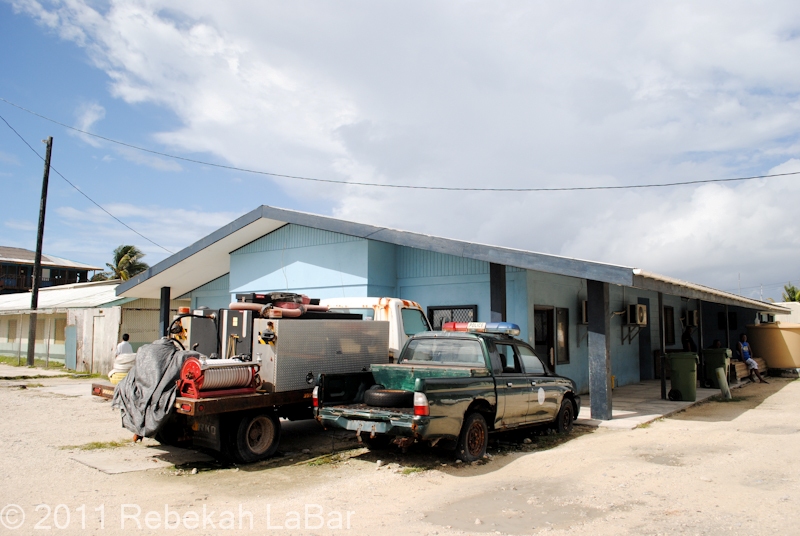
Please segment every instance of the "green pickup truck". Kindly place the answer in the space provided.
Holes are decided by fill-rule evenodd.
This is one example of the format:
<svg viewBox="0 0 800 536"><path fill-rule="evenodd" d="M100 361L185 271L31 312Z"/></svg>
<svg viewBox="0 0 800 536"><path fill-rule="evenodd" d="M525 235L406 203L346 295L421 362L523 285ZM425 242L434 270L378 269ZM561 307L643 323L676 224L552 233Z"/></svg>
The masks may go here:
<svg viewBox="0 0 800 536"><path fill-rule="evenodd" d="M515 323L497 323L446 323L441 332L424 332L409 338L396 364L371 365L367 372L321 375L313 394L317 420L326 428L340 428L354 431L368 447L374 448L394 443L402 447L421 441L433 444L455 445L456 457L468 463L485 456L489 432L515 429L526 426L548 424L562 433L569 432L580 409L580 397L572 380L551 373L529 345L513 336L520 333Z"/></svg>

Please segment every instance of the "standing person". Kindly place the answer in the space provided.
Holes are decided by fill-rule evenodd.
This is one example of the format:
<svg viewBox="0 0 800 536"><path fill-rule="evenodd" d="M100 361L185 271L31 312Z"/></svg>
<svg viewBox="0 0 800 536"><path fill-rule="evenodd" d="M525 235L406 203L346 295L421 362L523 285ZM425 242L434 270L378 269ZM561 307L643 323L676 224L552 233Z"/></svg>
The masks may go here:
<svg viewBox="0 0 800 536"><path fill-rule="evenodd" d="M129 334L126 333L122 335L122 342L119 343L116 350L115 357L121 354L130 354L134 353L131 344L127 341L129 341Z"/></svg>
<svg viewBox="0 0 800 536"><path fill-rule="evenodd" d="M740 340L737 344L737 351L739 359L747 365L750 373L750 378L754 383L753 373L757 376L760 382L764 383L768 383L761 375L758 369L758 365L753 358L752 348L748 342L746 334L742 333L740 336Z"/></svg>
<svg viewBox="0 0 800 536"><path fill-rule="evenodd" d="M697 346L694 340L692 335L694 330L694 326L687 326L682 335L682 344L684 352L690 352L697 353Z"/></svg>

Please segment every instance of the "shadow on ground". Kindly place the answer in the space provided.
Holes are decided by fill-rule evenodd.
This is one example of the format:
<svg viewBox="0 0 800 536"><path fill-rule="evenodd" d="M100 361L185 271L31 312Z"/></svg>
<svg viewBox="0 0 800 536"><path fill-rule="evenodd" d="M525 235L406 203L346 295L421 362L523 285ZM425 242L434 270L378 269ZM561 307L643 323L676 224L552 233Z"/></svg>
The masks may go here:
<svg viewBox="0 0 800 536"><path fill-rule="evenodd" d="M712 398L690 407L670 418L678 420L683 420L712 422L731 421L737 418L747 411L757 408L768 398L781 390L791 383L799 380L784 378L768 378L769 383L750 383L731 391L732 400L724 400L721 395Z"/></svg>

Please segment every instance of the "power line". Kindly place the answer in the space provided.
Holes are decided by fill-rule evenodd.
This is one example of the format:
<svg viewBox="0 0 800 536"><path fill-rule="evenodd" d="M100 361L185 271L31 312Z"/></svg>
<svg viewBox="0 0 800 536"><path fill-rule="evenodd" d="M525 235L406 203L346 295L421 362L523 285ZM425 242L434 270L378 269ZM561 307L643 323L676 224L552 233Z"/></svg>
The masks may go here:
<svg viewBox="0 0 800 536"><path fill-rule="evenodd" d="M68 129L115 144L156 155L164 157L196 164L240 172L274 177L323 183L384 188L421 190L452 191L503 192L546 192L569 191L616 190L656 188L712 183L720 183L751 180L796 175L800 175L800 171L784 173L720 179L704 179L682 182L656 183L637 185L568 187L536 188L486 188L464 187L426 186L375 183L328 179L282 174L214 163L170 154L145 148L82 130L50 118L16 104L0 97L1 101L40 118Z"/></svg>
<svg viewBox="0 0 800 536"><path fill-rule="evenodd" d="M131 227L112 214L107 210L95 201L69 180L61 173L56 168L51 165L50 168L59 176L73 188L88 200L108 215L119 223L144 239L167 252L173 255L173 252L162 246ZM10 128L29 149L41 159L44 160L41 156L8 122L1 114L0 119Z"/></svg>

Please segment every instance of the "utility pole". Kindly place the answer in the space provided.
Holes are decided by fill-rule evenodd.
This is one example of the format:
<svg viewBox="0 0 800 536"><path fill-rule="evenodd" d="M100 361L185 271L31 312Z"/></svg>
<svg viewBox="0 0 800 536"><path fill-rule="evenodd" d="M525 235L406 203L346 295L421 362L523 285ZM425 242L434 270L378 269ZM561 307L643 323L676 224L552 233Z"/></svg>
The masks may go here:
<svg viewBox="0 0 800 536"><path fill-rule="evenodd" d="M44 172L41 197L36 248L33 275L33 282L31 302L31 313L29 319L28 348L27 351L27 366L34 366L34 356L36 333L38 297L41 275L41 262L43 238L44 229L51 154L53 138L51 136L46 139L46 152Z"/></svg>

